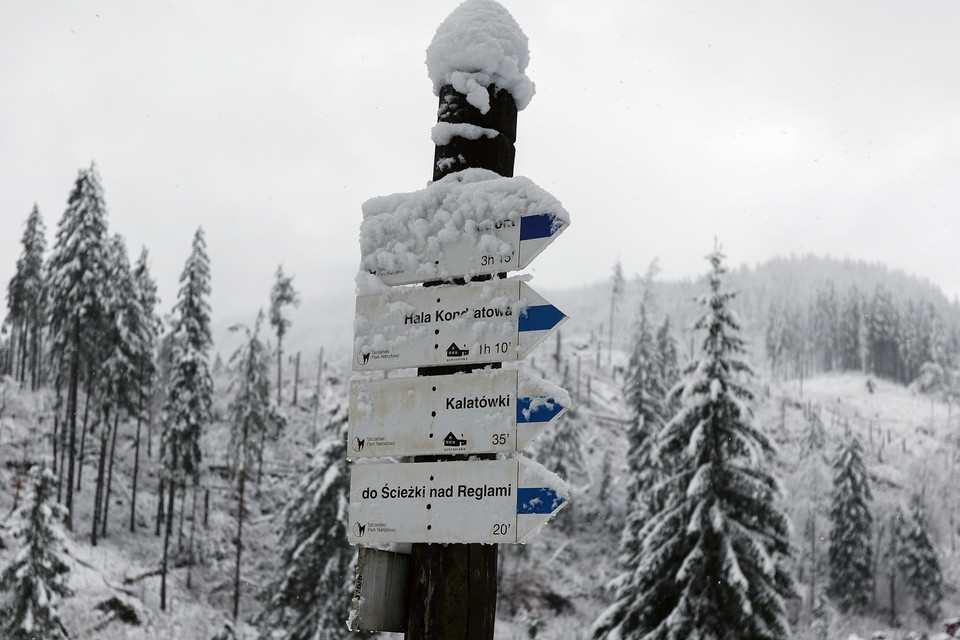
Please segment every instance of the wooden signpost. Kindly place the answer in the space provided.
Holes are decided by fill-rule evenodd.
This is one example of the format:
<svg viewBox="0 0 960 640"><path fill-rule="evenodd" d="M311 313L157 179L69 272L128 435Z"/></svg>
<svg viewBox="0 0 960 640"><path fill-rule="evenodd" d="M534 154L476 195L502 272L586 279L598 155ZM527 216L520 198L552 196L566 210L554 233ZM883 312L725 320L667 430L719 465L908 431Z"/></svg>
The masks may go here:
<svg viewBox="0 0 960 640"><path fill-rule="evenodd" d="M416 462L352 465L348 540L355 544L412 543L409 565L365 546L358 567L376 567L358 575L350 628L389 631L404 629L408 640L492 640L495 619L497 543L524 543L566 504L570 496L562 480L536 463L518 456L498 460L495 456L520 452L542 429L558 420L570 404L568 393L553 385L501 367L501 363L521 361L566 320L566 315L536 293L524 280L506 274L525 267L567 227L570 218L557 200L525 178L513 178L517 107L513 91L529 100L533 87L524 74L526 38L504 8L492 1L461 4L441 26L434 41L451 59L438 60L428 49L428 66L440 98L432 185L420 192L376 198L365 204L361 238L361 270L380 282L357 297L352 368L358 373L416 368L418 377L377 380L364 376L352 380L348 454L350 459L413 455ZM486 95L458 93L444 70L475 74L476 63L445 50L451 44L497 55L522 55L505 66L518 72L508 90L485 73ZM409 574L407 620L398 620L397 607L369 607L367 601L393 598L396 590L385 583ZM515 43L506 49L489 31L498 29ZM446 69L453 57L465 68Z"/></svg>

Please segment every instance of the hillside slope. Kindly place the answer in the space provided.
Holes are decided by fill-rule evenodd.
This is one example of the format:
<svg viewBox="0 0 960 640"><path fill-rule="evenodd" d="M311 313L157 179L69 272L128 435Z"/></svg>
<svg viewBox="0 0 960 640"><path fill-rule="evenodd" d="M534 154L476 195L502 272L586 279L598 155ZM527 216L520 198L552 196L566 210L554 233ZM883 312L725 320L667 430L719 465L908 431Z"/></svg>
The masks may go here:
<svg viewBox="0 0 960 640"><path fill-rule="evenodd" d="M570 322L557 340L545 342L522 366L569 389L575 405L559 425L540 435L527 454L555 468L558 440L576 438L583 457L580 462L568 456L561 461L573 493L571 503L526 546L501 546L497 638L586 639L591 624L612 600L606 585L617 575L617 552L624 509L626 434L629 412L622 402L620 370L626 363L626 353L617 347L611 355L605 337L588 324ZM172 599L168 612L159 611L157 570L162 540L153 533L157 481L156 452L143 463L135 534L128 531L132 461L132 428L121 433L109 535L95 548L88 545L93 478L92 455L86 461L83 491L78 494L78 523L66 546L72 560L71 584L78 593L60 608L74 638L210 638L222 628L230 613L236 505L229 481L221 474L229 428L222 419L228 399L226 378L217 378L217 419L204 438L205 459L215 467L204 481L210 492L208 517L198 507L196 541L200 562L192 571L190 588L182 553L171 574ZM793 521L795 568L805 600L810 586L804 519L811 500L809 479L798 470L799 440L809 412L819 409L828 433L828 452L833 452L846 425L862 439L873 479L875 520L882 523L897 504L905 505L911 492L923 488L948 589L944 617L960 612L960 558L956 523L957 411L891 383L868 379L858 374L838 374L778 382L757 381L756 417L780 448L777 472L784 484L783 505ZM243 570L242 618L248 621L260 606L254 595L276 569L278 535L284 506L302 470L309 466L312 444L326 436L319 427L338 404L346 402L347 362L331 363L325 373L318 422L314 410L315 380L306 374L299 390L301 407L289 409L290 427L268 444L263 482L250 499ZM25 464L49 457L50 392L22 393L9 379L3 383L8 398L0 425L0 536L9 547L0 551L0 566L5 566L13 550L10 532L19 520L12 510L16 479ZM863 636L886 627L887 585L879 580L870 616L846 617L828 607L829 637ZM139 615L139 627L108 619L93 607L115 596ZM931 632L903 596L898 606L902 627L887 637L901 637L908 629ZM808 602L792 603L796 638L810 638ZM822 589L828 523L821 514L817 590ZM183 539L191 532L189 500ZM249 639L254 629L243 627Z"/></svg>

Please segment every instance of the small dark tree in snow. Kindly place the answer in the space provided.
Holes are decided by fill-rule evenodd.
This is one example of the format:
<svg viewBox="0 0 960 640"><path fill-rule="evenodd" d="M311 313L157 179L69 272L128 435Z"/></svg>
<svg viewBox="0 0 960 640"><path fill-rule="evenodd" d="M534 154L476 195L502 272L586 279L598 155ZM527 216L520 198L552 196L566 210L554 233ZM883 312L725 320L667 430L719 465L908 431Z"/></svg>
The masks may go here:
<svg viewBox="0 0 960 640"><path fill-rule="evenodd" d="M666 393L664 405L664 421L668 420L676 414L680 407L678 398L668 392L681 381L677 343L673 334L669 316L666 316L657 333L657 348L661 370L660 374Z"/></svg>
<svg viewBox="0 0 960 640"><path fill-rule="evenodd" d="M73 482L77 450L77 403L82 362L89 372L98 358L99 336L108 302L109 262L107 235L106 208L99 173L92 163L89 169L81 170L68 200L68 205L58 225L57 236L48 266L49 319L52 342L51 348L53 364L66 382L67 388L66 408L68 443L68 471L66 481L66 524L68 529L73 529Z"/></svg>
<svg viewBox="0 0 960 640"><path fill-rule="evenodd" d="M624 548L635 554L635 569L618 581L617 601L594 625L594 638L666 639L697 638L781 639L790 636L785 600L796 595L784 563L790 549L787 519L774 504L779 485L767 469L775 456L771 442L755 427L749 403L753 396L743 380L752 373L740 355L744 352L738 324L728 306L733 294L720 292L723 256L718 250L711 254L710 293L701 300L707 311L694 327L706 332L700 357L685 370L685 378L675 390L682 400L682 409L660 432L655 456L665 459L668 475L653 489L659 498L647 502L649 514L637 509L628 519Z"/></svg>
<svg viewBox="0 0 960 640"><path fill-rule="evenodd" d="M348 632L345 625L352 596L356 550L347 543L349 475L346 460L346 438L347 418L346 409L337 407L330 414L327 436L314 451L310 470L297 488L295 496L285 511L281 543L281 564L277 578L261 593L266 605L256 621L261 630L260 639L309 640L320 637L332 640L362 636Z"/></svg>
<svg viewBox="0 0 960 640"><path fill-rule="evenodd" d="M547 468L553 471L562 478L569 479L574 474L583 471L583 453L579 422L575 419L576 411L572 408L569 415L555 426L553 435L543 449L539 458L541 463Z"/></svg>
<svg viewBox="0 0 960 640"><path fill-rule="evenodd" d="M940 603L943 598L944 585L938 558L930 534L930 525L920 494L913 494L910 503L910 522L905 535L904 548L905 558L903 563L906 583L916 604L916 611L932 623L938 619L941 611Z"/></svg>
<svg viewBox="0 0 960 640"><path fill-rule="evenodd" d="M820 411L817 407L809 415L805 432L802 437L798 473L805 481L799 493L800 502L805 506L804 532L808 542L804 544L804 553L807 557L810 569L809 578L810 583L808 605L813 614L819 603L817 588L818 583L820 558L819 543L822 537L820 523L823 499L825 494L824 469L827 463L825 454L826 444L826 434L820 415Z"/></svg>
<svg viewBox="0 0 960 640"><path fill-rule="evenodd" d="M73 592L66 586L66 578L69 568L59 553L63 538L55 527L53 516L64 509L53 502L57 479L48 468L34 467L31 471L34 493L33 503L24 526L17 534L23 545L11 564L0 573L0 591L11 591L12 595L0 608L0 635L7 640L59 640L69 637L56 610L57 599L71 596Z"/></svg>
<svg viewBox="0 0 960 640"><path fill-rule="evenodd" d="M233 472L238 488L238 514L237 549L235 569L233 611L233 618L238 617L240 588L240 566L242 547L245 481L257 460L263 437L270 423L279 424L284 423L284 418L270 400L270 385L268 377L268 352L258 336L263 316L262 310L258 316L253 330L246 329L246 339L231 358L231 364L237 375L233 384L234 396L230 406L231 434L231 457L234 465Z"/></svg>
<svg viewBox="0 0 960 640"><path fill-rule="evenodd" d="M863 461L863 450L856 436L849 436L839 449L833 464L833 494L830 514L832 526L828 551L829 567L829 593L843 612L860 611L869 603L873 588L873 580L870 561L872 554L872 516L869 503L872 499L868 474Z"/></svg>
<svg viewBox="0 0 960 640"><path fill-rule="evenodd" d="M292 284L293 276L288 277L283 274L282 265L278 267L275 277L276 281L271 289L270 322L276 332L278 341L277 346L277 402L278 406L282 405L281 393L282 389L282 340L292 322L284 314L284 307L292 305L296 307L299 303L299 296Z"/></svg>
<svg viewBox="0 0 960 640"><path fill-rule="evenodd" d="M213 384L208 365L208 350L212 340L210 330L210 308L206 298L210 292L210 270L202 229L198 229L194 237L191 253L180 279L181 285L174 310L176 314L173 328L172 355L173 365L164 412L163 464L169 493L161 581L161 609L165 608L166 582L166 566L169 538L172 529L174 500L177 489L183 489L189 479L195 487L199 476L202 456L200 442L203 430L211 419Z"/></svg>
<svg viewBox="0 0 960 640"><path fill-rule="evenodd" d="M897 614L897 579L904 573L906 557L905 553L907 529L902 509L897 506L889 521L890 528L888 542L883 554L886 575L888 579L889 594L890 624L895 627L899 625Z"/></svg>
<svg viewBox="0 0 960 640"><path fill-rule="evenodd" d="M609 336L609 346L608 367L612 367L613 332L615 310L616 310L619 300L623 295L625 287L625 282L621 263L619 258L614 266L611 282L611 300L610 313Z"/></svg>

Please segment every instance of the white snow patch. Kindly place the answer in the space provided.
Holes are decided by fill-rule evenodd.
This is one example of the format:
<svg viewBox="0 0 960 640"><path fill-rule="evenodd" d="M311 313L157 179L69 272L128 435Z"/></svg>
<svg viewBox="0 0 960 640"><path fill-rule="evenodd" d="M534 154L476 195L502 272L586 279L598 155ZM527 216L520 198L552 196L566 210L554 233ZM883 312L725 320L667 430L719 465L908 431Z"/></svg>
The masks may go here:
<svg viewBox="0 0 960 640"><path fill-rule="evenodd" d="M453 137L459 137L471 140L477 140L483 137L494 138L500 135L498 131L466 123L461 123L439 122L431 129L431 138L435 145L442 146L449 144Z"/></svg>
<svg viewBox="0 0 960 640"><path fill-rule="evenodd" d="M363 219L360 232L361 271L387 273L405 270L427 279L447 276L431 260L423 261L422 256L439 254L459 243L481 248L493 255L510 254L510 245L497 236L501 228L518 229L522 217L541 214L552 214L556 227L569 222L569 214L557 199L528 178L522 176L504 177L486 169L467 169L447 176L418 191L374 197L362 205ZM384 285L378 278L357 275L357 290L359 295L383 292Z"/></svg>
<svg viewBox="0 0 960 640"><path fill-rule="evenodd" d="M513 96L519 111L527 107L535 92L535 86L525 73L529 60L528 38L510 13L494 0L467 0L460 5L439 25L426 53L426 65L437 96L444 85L452 85L456 91L467 96L467 101L485 114L490 108L487 87L492 85L508 92Z"/></svg>

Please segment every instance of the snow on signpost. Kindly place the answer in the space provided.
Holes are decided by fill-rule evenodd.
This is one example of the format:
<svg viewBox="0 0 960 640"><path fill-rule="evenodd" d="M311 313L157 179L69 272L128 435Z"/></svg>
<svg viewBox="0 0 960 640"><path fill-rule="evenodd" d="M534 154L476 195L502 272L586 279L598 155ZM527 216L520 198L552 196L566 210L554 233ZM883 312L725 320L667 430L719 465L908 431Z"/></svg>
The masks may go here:
<svg viewBox="0 0 960 640"><path fill-rule="evenodd" d="M364 219L361 226L361 268L379 277L384 284L395 285L508 272L526 268L569 224L569 215L555 198L524 177L501 177L493 172L481 169L469 169L448 176L417 192L380 197L367 201L363 207Z"/></svg>

